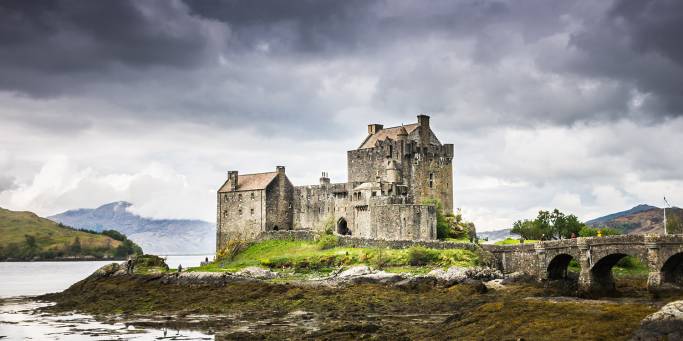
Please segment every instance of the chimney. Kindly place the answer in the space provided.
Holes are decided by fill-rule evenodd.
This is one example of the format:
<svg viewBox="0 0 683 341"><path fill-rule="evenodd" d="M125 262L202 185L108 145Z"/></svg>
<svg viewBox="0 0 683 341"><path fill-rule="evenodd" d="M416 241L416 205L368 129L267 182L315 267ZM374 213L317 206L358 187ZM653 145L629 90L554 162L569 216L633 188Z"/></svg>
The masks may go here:
<svg viewBox="0 0 683 341"><path fill-rule="evenodd" d="M284 175L285 173L285 167L283 166L276 166L276 171L279 175L280 174Z"/></svg>
<svg viewBox="0 0 683 341"><path fill-rule="evenodd" d="M417 116L418 122L418 124L422 127L430 128L428 127L430 126L429 124L430 116L423 114Z"/></svg>
<svg viewBox="0 0 683 341"><path fill-rule="evenodd" d="M383 125L381 124L369 124L368 127L368 134L372 135L375 134L383 129Z"/></svg>
<svg viewBox="0 0 683 341"><path fill-rule="evenodd" d="M419 132L420 144L423 148L429 146L430 142L430 130L429 121L430 117L426 115L422 114L417 116L419 127Z"/></svg>
<svg viewBox="0 0 683 341"><path fill-rule="evenodd" d="M330 184L330 180L329 176L327 172L322 172L322 174L320 180L320 185L323 186L328 185Z"/></svg>
<svg viewBox="0 0 683 341"><path fill-rule="evenodd" d="M238 186L238 171L228 171L228 180L231 191L236 191Z"/></svg>

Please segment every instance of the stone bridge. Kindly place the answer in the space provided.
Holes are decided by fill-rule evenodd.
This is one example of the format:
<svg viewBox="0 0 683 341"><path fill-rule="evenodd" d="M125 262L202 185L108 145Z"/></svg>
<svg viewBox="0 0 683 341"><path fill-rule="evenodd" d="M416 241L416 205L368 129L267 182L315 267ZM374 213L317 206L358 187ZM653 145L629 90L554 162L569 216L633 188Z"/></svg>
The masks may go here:
<svg viewBox="0 0 683 341"><path fill-rule="evenodd" d="M657 290L668 284L683 285L683 235L623 235L618 236L580 238L540 242L535 244L503 245L485 245L485 249L494 255L497 268L506 273L521 271L534 276L541 280L566 278L569 263L573 258L580 265L579 288L585 292L601 292L613 290L615 286L611 269L622 258L628 255L638 259L649 268L648 282L648 290Z"/></svg>

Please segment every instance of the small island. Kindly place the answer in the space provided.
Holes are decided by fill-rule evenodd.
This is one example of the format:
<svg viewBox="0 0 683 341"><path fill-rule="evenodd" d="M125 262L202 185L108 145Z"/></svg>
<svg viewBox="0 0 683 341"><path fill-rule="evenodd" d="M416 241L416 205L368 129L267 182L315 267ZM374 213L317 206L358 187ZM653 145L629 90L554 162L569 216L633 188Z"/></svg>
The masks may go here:
<svg viewBox="0 0 683 341"><path fill-rule="evenodd" d="M98 232L83 229L79 230L60 224L39 216L31 212L20 212L0 208L0 232L3 236L0 240L0 261L59 261L98 260L119 260L135 254L142 254L142 249L124 235L114 230Z"/></svg>

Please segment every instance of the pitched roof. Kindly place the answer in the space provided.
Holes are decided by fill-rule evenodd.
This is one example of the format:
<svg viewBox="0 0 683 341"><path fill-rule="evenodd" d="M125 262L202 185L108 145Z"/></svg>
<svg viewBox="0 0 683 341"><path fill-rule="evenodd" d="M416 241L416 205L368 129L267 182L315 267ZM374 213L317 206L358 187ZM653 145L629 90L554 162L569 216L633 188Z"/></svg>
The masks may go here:
<svg viewBox="0 0 683 341"><path fill-rule="evenodd" d="M361 145L358 149L373 148L377 142L390 138L397 141L399 133L403 130L400 128L404 128L407 133L409 134L419 127L419 123L408 124L408 125L393 127L385 128L374 134L369 135Z"/></svg>
<svg viewBox="0 0 683 341"><path fill-rule="evenodd" d="M266 188L273 180L277 176L278 172L265 172L267 173L262 173L238 175L238 184L237 191L256 190L261 190ZM219 190L219 192L230 192L232 191L227 180Z"/></svg>

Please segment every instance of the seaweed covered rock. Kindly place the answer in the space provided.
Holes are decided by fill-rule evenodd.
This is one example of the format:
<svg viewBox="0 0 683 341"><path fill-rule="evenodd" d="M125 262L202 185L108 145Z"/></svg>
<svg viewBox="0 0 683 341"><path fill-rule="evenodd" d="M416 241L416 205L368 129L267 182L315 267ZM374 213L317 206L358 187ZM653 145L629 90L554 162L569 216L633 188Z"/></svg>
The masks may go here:
<svg viewBox="0 0 683 341"><path fill-rule="evenodd" d="M656 312L648 316L642 320L640 329L636 331L632 339L637 341L656 340L683 340L683 300L669 303Z"/></svg>
<svg viewBox="0 0 683 341"><path fill-rule="evenodd" d="M158 256L154 255L146 255L134 256L130 261L132 265L132 269L134 273L138 274L161 273L165 272L169 270L169 268L164 259ZM128 264L125 261L124 264Z"/></svg>

